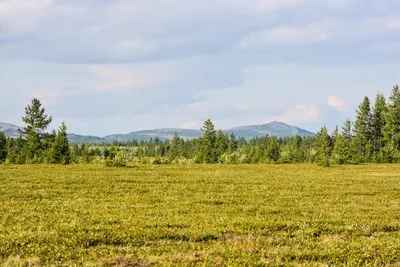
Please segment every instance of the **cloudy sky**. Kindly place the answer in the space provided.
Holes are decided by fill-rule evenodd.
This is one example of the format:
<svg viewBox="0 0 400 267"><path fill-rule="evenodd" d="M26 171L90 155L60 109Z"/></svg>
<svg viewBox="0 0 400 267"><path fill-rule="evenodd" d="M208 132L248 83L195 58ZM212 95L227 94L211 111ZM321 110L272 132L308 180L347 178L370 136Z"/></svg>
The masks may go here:
<svg viewBox="0 0 400 267"><path fill-rule="evenodd" d="M377 92L389 94L393 85L400 82L400 1L396 0L67 0L0 0L0 121L19 124L25 106L34 97L38 97L54 119L54 129L65 119L71 132L96 135L127 132L143 129L169 127L200 128L204 119L211 118L219 129L241 125L258 124L278 120L316 131L324 124L331 128L349 118L354 118L354 111L365 94L373 99Z"/></svg>

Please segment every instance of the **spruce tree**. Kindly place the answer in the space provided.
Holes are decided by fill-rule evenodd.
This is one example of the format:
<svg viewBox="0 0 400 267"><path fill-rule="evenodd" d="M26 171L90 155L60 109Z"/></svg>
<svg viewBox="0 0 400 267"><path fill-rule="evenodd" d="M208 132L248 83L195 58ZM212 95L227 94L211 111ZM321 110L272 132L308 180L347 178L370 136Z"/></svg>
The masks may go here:
<svg viewBox="0 0 400 267"><path fill-rule="evenodd" d="M354 152L358 154L357 157L359 156L361 160L365 162L368 161L371 153L372 144L371 111L370 102L369 97L365 96L363 101L360 105L357 111L357 118L355 122L354 129L355 135L354 146Z"/></svg>
<svg viewBox="0 0 400 267"><path fill-rule="evenodd" d="M386 122L386 117L388 110L386 100L383 94L379 93L376 97L375 103L373 109L371 121L371 129L372 137L371 135L372 143L372 152L374 156L374 161L382 162L383 160L380 155L383 149L384 145L384 129Z"/></svg>
<svg viewBox="0 0 400 267"><path fill-rule="evenodd" d="M174 160L177 158L181 157L183 154L183 146L184 142L183 139L180 138L176 132L175 133L173 139L172 138L169 152L169 158L170 160Z"/></svg>
<svg viewBox="0 0 400 267"><path fill-rule="evenodd" d="M350 149L349 151L349 146L346 142L342 134L338 134L335 139L334 145L332 153L332 159L335 164L341 165L349 162L349 155Z"/></svg>
<svg viewBox="0 0 400 267"><path fill-rule="evenodd" d="M236 137L234 133L231 133L229 137L229 153L232 153L236 151L238 147L238 143L236 139Z"/></svg>
<svg viewBox="0 0 400 267"><path fill-rule="evenodd" d="M325 125L317 134L316 138L317 152L317 158L316 160L319 165L324 166L330 166L331 143L330 137L327 129Z"/></svg>
<svg viewBox="0 0 400 267"><path fill-rule="evenodd" d="M280 158L281 152L281 150L279 142L277 138L275 137L273 137L269 139L267 146L267 156L268 160L271 160L275 162L278 162Z"/></svg>
<svg viewBox="0 0 400 267"><path fill-rule="evenodd" d="M69 164L71 161L71 151L69 145L67 134L67 127L64 121L62 124L59 129L56 137L51 149L50 155L51 163L60 164Z"/></svg>
<svg viewBox="0 0 400 267"><path fill-rule="evenodd" d="M205 121L203 126L201 130L203 133L201 140L201 159L203 163L217 163L218 159L216 143L217 136L216 135L216 131L212 122L209 118L207 121Z"/></svg>
<svg viewBox="0 0 400 267"><path fill-rule="evenodd" d="M222 156L228 149L229 144L229 140L227 136L226 136L222 130L218 130L217 135L216 141L216 145L217 153L218 157Z"/></svg>
<svg viewBox="0 0 400 267"><path fill-rule="evenodd" d="M0 131L0 164L4 162L6 160L7 156L7 139L3 131Z"/></svg>
<svg viewBox="0 0 400 267"><path fill-rule="evenodd" d="M353 138L353 129L352 122L348 119L347 119L344 124L342 128L342 135L345 141L348 142L352 140Z"/></svg>
<svg viewBox="0 0 400 267"><path fill-rule="evenodd" d="M393 87L391 96L389 97L389 101L388 110L385 117L386 118L386 122L383 128L384 140L385 146L384 150L388 160L392 161L393 159L398 157L400 146L400 90L398 85Z"/></svg>

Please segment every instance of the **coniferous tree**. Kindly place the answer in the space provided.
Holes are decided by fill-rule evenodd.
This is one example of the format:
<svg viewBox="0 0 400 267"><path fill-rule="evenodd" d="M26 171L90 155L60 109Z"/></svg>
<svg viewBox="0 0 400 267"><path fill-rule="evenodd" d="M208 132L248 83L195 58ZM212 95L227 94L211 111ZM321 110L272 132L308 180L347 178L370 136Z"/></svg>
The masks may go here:
<svg viewBox="0 0 400 267"><path fill-rule="evenodd" d="M372 148L373 160L376 162L384 162L385 160L383 155L384 141L384 129L386 122L386 117L388 110L386 100L383 94L379 93L376 97L375 103L373 109L371 121L371 129L372 137L371 135L372 143Z"/></svg>
<svg viewBox="0 0 400 267"><path fill-rule="evenodd" d="M6 160L7 156L7 139L3 131L0 131L0 164L4 162Z"/></svg>
<svg viewBox="0 0 400 267"><path fill-rule="evenodd" d="M353 138L353 129L352 122L348 119L347 119L344 124L342 128L342 134L345 141L350 142Z"/></svg>
<svg viewBox="0 0 400 267"><path fill-rule="evenodd" d="M332 159L335 164L341 165L349 162L349 155L350 149L349 151L349 146L346 142L342 134L338 134L335 139L334 146L332 153Z"/></svg>
<svg viewBox="0 0 400 267"><path fill-rule="evenodd" d="M238 143L236 139L236 137L234 133L231 133L229 139L229 152L232 153L236 151L238 147Z"/></svg>
<svg viewBox="0 0 400 267"><path fill-rule="evenodd" d="M371 110L369 97L365 96L363 101L360 105L357 111L357 118L355 122L354 129L355 136L353 144L354 146L354 151L356 158L360 158L361 161L365 162L369 160L372 146L371 141L372 133L371 124L372 126L371 119Z"/></svg>
<svg viewBox="0 0 400 267"><path fill-rule="evenodd" d="M218 162L218 158L216 146L216 141L217 137L216 135L216 131L212 122L209 118L207 121L205 121L203 126L201 130L203 132L203 136L201 138L201 158L203 163L216 163Z"/></svg>
<svg viewBox="0 0 400 267"><path fill-rule="evenodd" d="M387 158L390 163L394 158L397 160L399 152L400 146L400 90L398 85L393 87L391 96L389 97L389 101L388 110L385 117L386 118L386 122L383 128L385 146L384 150Z"/></svg>
<svg viewBox="0 0 400 267"><path fill-rule="evenodd" d="M271 137L273 138L270 138L268 143L267 146L267 156L268 160L271 160L275 162L278 162L280 158L281 152L281 150L278 139L275 137Z"/></svg>
<svg viewBox="0 0 400 267"><path fill-rule="evenodd" d="M43 148L42 145L42 141L44 132L48 127L52 121L52 117L45 114L45 110L38 99L33 99L30 105L25 108L25 115L22 119L26 126L19 132L27 139L24 146L23 156L29 161L36 159L38 162L40 159Z"/></svg>
<svg viewBox="0 0 400 267"><path fill-rule="evenodd" d="M218 157L222 156L228 149L229 144L229 140L227 136L226 136L222 130L218 130L217 133L216 142L216 146Z"/></svg>
<svg viewBox="0 0 400 267"><path fill-rule="evenodd" d="M292 138L292 142L290 144L290 149L289 147L291 161L294 163L299 163L303 161L303 154L301 150L301 148L302 138L298 135L297 134Z"/></svg>
<svg viewBox="0 0 400 267"><path fill-rule="evenodd" d="M171 141L171 145L169 151L169 156L170 160L175 160L175 159L180 157L183 155L183 151L184 147L183 148L184 142L184 140L178 136L179 135L175 132L173 139Z"/></svg>
<svg viewBox="0 0 400 267"><path fill-rule="evenodd" d="M62 125L61 125L51 149L50 156L51 163L60 164L69 164L71 161L71 151L69 145L67 134L67 127L65 123L66 122L62 122Z"/></svg>
<svg viewBox="0 0 400 267"><path fill-rule="evenodd" d="M326 126L325 126L321 128L320 132L318 132L316 137L317 153L317 163L322 166L330 166L331 143L330 137L327 130Z"/></svg>

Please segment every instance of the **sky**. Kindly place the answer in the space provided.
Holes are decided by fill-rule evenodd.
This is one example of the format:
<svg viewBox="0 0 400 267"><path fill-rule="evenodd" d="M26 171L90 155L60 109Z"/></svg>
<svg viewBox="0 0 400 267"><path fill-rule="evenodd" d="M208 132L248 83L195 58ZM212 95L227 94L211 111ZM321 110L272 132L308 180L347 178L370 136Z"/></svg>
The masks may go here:
<svg viewBox="0 0 400 267"><path fill-rule="evenodd" d="M49 114L53 116L52 128L57 128L64 119L69 127L69 132L102 136L115 133L126 133L138 130L171 127L199 129L209 117L217 128L227 129L231 127L280 121L316 132L325 124L330 130L336 125L341 126L347 118L354 119L355 111L365 95L370 97L372 102L379 91L389 96L393 85L400 83L400 1L396 0L67 0L0 0L0 121L20 125L25 106L34 98L39 98Z"/></svg>

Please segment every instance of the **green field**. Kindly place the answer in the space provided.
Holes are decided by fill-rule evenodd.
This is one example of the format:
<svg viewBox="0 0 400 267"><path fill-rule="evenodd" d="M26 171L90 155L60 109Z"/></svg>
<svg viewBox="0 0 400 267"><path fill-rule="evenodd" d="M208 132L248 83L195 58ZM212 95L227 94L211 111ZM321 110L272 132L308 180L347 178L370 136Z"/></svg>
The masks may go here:
<svg viewBox="0 0 400 267"><path fill-rule="evenodd" d="M400 165L377 165L322 168L310 165L254 165L236 166L232 165L138 166L127 168L109 168L93 165L69 166L0 166L0 265L11 266L73 265L96 266L114 266L191 265L196 263L202 266L279 266L294 265L311 266L324 264L362 266L399 265L400 258Z"/></svg>

